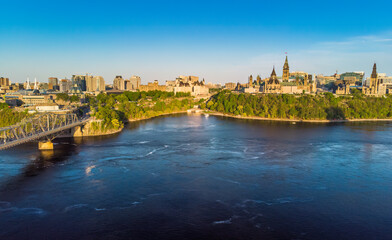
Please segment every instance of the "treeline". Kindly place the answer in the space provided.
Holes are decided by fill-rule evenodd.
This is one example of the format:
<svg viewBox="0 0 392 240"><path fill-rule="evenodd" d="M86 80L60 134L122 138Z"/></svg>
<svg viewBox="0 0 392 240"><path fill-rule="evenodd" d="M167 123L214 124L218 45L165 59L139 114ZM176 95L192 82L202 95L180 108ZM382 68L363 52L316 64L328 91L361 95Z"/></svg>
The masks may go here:
<svg viewBox="0 0 392 240"><path fill-rule="evenodd" d="M175 94L171 92L155 91L150 91L146 92L127 92L117 95L98 94L96 97L90 96L87 98L94 115L97 119L101 119L104 123L100 125L102 131L114 129L118 129L123 127L123 123L129 119L140 119L153 117L167 113L171 113L186 110L192 107L195 103L188 93L179 93Z"/></svg>
<svg viewBox="0 0 392 240"><path fill-rule="evenodd" d="M0 127L4 127L8 126L13 125L19 122L28 116L28 115L27 111L20 112L10 109L8 105L4 103L0 103Z"/></svg>
<svg viewBox="0 0 392 240"><path fill-rule="evenodd" d="M358 93L351 96L345 96L335 97L332 93L328 93L315 95L299 95L277 94L256 95L246 94L237 94L223 91L213 96L207 103L205 107L211 110L229 114L245 116L255 116L269 118L320 120L365 119L375 119L392 118L392 96L384 97L368 97Z"/></svg>
<svg viewBox="0 0 392 240"><path fill-rule="evenodd" d="M137 101L141 99L151 98L154 102L155 101L159 99L163 99L176 97L177 98L186 97L190 97L190 93L177 92L175 95L174 92L172 92L160 91L156 90L154 91L131 92L127 91L123 93L129 100L130 101Z"/></svg>

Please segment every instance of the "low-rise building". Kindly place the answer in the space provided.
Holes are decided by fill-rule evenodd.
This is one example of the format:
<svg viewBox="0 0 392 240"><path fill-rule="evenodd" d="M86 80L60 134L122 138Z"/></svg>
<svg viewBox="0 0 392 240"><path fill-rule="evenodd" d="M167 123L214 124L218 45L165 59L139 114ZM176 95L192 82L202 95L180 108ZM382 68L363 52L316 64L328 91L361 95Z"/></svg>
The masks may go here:
<svg viewBox="0 0 392 240"><path fill-rule="evenodd" d="M233 82L228 82L230 83L225 83L225 84L224 88L228 90L235 90L235 89L237 85L237 84Z"/></svg>
<svg viewBox="0 0 392 240"><path fill-rule="evenodd" d="M36 106L36 110L39 112L53 112L58 111L60 110L59 105L58 105L54 103L50 104L49 103L47 104L39 104Z"/></svg>
<svg viewBox="0 0 392 240"><path fill-rule="evenodd" d="M166 85L159 85L159 84L158 80L154 80L154 82L150 82L146 85L140 85L139 88L140 91L156 91L154 90L162 91L166 91Z"/></svg>

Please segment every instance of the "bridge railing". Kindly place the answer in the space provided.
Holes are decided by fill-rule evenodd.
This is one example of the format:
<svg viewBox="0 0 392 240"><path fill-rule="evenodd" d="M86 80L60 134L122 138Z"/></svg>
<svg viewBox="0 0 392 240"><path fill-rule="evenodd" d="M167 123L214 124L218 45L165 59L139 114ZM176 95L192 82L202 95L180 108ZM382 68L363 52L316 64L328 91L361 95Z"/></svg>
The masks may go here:
<svg viewBox="0 0 392 240"><path fill-rule="evenodd" d="M41 137L47 134L53 133L67 129L68 126L71 127L85 121L85 117L78 118L77 114L73 113L58 114L52 113L47 113L43 114L38 114L17 124L8 127L0 128L0 150L7 145L18 145L16 144L10 144L19 142L22 143L32 139Z"/></svg>

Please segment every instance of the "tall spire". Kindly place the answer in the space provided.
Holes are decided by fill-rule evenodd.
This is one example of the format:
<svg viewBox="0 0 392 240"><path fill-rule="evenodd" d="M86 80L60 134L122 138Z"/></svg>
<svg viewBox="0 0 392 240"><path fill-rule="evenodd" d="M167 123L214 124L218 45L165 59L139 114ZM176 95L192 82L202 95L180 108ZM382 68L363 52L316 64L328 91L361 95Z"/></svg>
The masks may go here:
<svg viewBox="0 0 392 240"><path fill-rule="evenodd" d="M34 89L37 90L38 90L38 87L37 80L35 77L34 85Z"/></svg>
<svg viewBox="0 0 392 240"><path fill-rule="evenodd" d="M27 77L26 88L28 90L30 90L30 82L29 77Z"/></svg>
<svg viewBox="0 0 392 240"><path fill-rule="evenodd" d="M287 54L286 57L285 62L283 68L285 71L287 69L288 71L289 67Z"/></svg>
<svg viewBox="0 0 392 240"><path fill-rule="evenodd" d="M377 74L376 63L374 63L373 70L371 76L371 78L377 78Z"/></svg>
<svg viewBox="0 0 392 240"><path fill-rule="evenodd" d="M289 71L289 69L288 58L286 54L285 64L284 62L283 70L282 81L288 82L290 76Z"/></svg>

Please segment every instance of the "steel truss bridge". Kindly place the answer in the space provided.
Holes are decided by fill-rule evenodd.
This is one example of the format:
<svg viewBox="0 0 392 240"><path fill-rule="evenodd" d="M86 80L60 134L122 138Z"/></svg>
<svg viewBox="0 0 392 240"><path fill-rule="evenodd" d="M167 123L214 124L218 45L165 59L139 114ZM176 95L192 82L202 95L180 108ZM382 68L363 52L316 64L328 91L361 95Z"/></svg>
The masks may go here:
<svg viewBox="0 0 392 240"><path fill-rule="evenodd" d="M2 150L16 146L27 142L34 141L45 138L53 138L58 135L65 131L84 124L88 122L88 118L80 118L74 113L57 114L53 113L46 113L44 114L38 114L30 118L26 119L17 124L8 127L0 128L0 150Z"/></svg>

